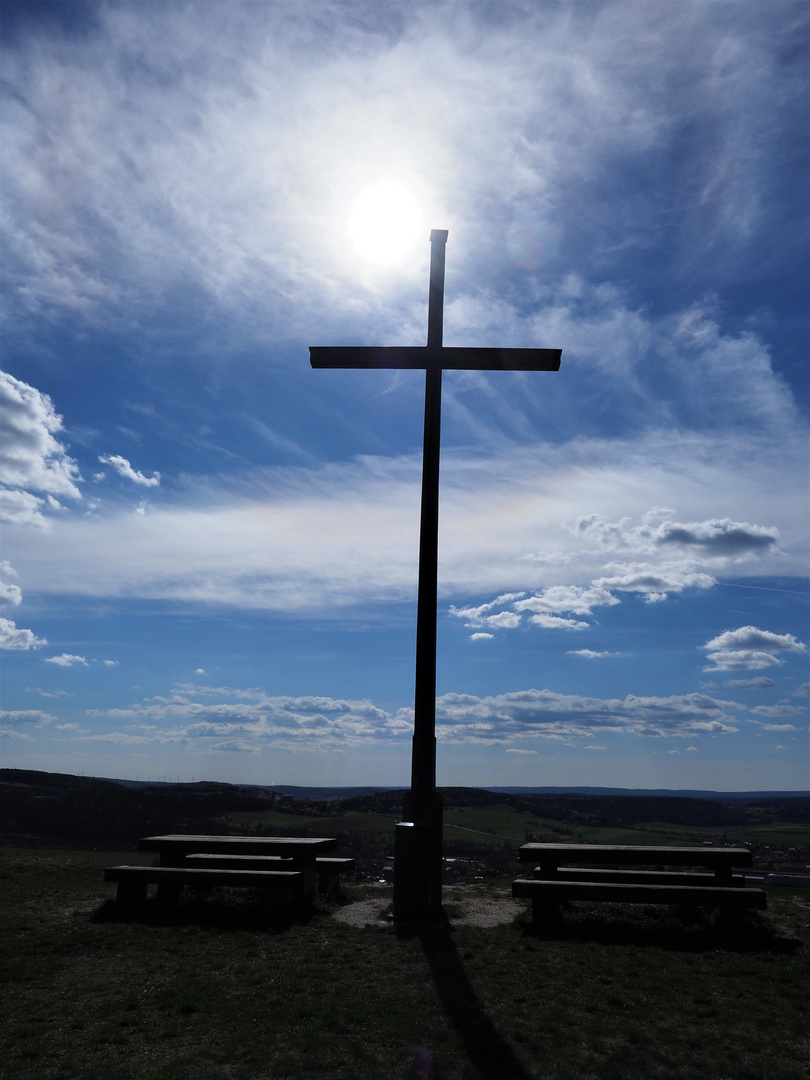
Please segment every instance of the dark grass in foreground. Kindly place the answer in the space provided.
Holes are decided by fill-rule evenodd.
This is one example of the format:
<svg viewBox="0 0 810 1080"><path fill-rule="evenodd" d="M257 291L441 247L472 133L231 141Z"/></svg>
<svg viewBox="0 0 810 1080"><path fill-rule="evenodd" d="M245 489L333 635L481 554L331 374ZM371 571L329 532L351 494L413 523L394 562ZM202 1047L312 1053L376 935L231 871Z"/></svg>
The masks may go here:
<svg viewBox="0 0 810 1080"><path fill-rule="evenodd" d="M186 903L169 919L156 912L141 923L111 919L113 887L102 884L100 867L116 856L5 852L1 866L4 1009L2 1058L4 1075L25 1078L252 1080L474 1080L611 1080L808 1080L810 1063L807 1010L810 981L810 901L800 895L771 898L767 915L749 917L743 939L725 938L709 916L663 908L582 905L568 912L564 928L551 936L534 935L526 919L492 929L468 926L396 934L389 923L360 929L336 921L324 903L305 921L269 924L243 890ZM346 899L369 896L369 890L348 890Z"/></svg>

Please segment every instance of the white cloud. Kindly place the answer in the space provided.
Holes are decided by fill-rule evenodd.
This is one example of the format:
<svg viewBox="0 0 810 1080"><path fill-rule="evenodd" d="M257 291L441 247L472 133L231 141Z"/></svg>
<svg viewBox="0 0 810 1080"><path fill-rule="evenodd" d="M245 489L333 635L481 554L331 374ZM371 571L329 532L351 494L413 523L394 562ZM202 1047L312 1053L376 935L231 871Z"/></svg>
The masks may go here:
<svg viewBox="0 0 810 1080"><path fill-rule="evenodd" d="M104 659L102 663L106 666L118 666L119 662L118 660Z"/></svg>
<svg viewBox="0 0 810 1080"><path fill-rule="evenodd" d="M774 654L785 651L796 653L806 652L806 645L790 634L781 635L768 631L763 631L750 625L724 632L700 647L708 652L708 660L715 666L705 668L706 671L756 670L783 665L784 661Z"/></svg>
<svg viewBox="0 0 810 1080"><path fill-rule="evenodd" d="M27 492L0 488L0 521L10 524L21 525L29 525L45 528L49 523L47 518L43 515L42 510L50 505L54 509L58 509L58 504L54 506L45 500Z"/></svg>
<svg viewBox="0 0 810 1080"><path fill-rule="evenodd" d="M588 628L590 624L578 620L543 614L532 615L530 622L545 629L583 630Z"/></svg>
<svg viewBox="0 0 810 1080"><path fill-rule="evenodd" d="M0 618L0 649L11 650L29 650L47 644L47 640L43 638L37 638L31 630L17 627L15 622L4 618Z"/></svg>
<svg viewBox="0 0 810 1080"><path fill-rule="evenodd" d="M62 667L69 667L79 665L87 666L87 660L83 657L79 655L64 653L58 656L45 658L45 662L52 663Z"/></svg>
<svg viewBox="0 0 810 1080"><path fill-rule="evenodd" d="M336 751L375 742L406 742L412 734L413 716L411 708L391 712L367 700L271 696L259 690L221 687L188 687L123 708L87 711L88 717L104 718L109 729L101 734L80 737L91 740L139 744L174 744L208 748L236 742L255 748L284 748L294 750ZM561 694L547 690L527 690L483 697L451 693L437 698L437 735L440 742L497 745L526 753L525 740L546 739L565 742L596 739L607 734L668 738L734 734L740 705L701 694L609 699Z"/></svg>
<svg viewBox="0 0 810 1080"><path fill-rule="evenodd" d="M708 672L721 671L752 670L759 670L781 665L785 662L769 652L749 650L714 651L708 655L708 660L715 666L708 666L703 670Z"/></svg>
<svg viewBox="0 0 810 1080"><path fill-rule="evenodd" d="M806 711L787 704L781 704L772 706L757 706L750 711L758 715L772 717L793 716L802 714Z"/></svg>
<svg viewBox="0 0 810 1080"><path fill-rule="evenodd" d="M714 18L711 5L692 6L687 20L656 4L524 7L517 22L492 16L501 5L401 5L394 20L387 4L353 9L349 20L343 3L308 7L267 4L233 9L232 5L111 6L98 10L92 33L64 44L57 35L31 34L6 52L5 76L12 90L5 110L9 275L18 307L17 321L59 310L89 321L176 303L177 288L188 282L210 305L287 335L332 292L343 300L347 278L359 279L371 295L356 307L389 306L345 250L345 223L353 198L366 183L391 174L412 186L431 220L490 223L491 235L477 258L498 278L507 270L540 271L562 236L599 270L618 247L667 250L675 273L695 268L694 253L700 240L702 280L712 282L724 256L753 267L775 247L794 250L800 242L788 229L776 230L786 142L802 143L803 127L788 131L792 113L784 105L804 89L798 63L785 62L780 21L740 4L725 21ZM587 361L631 369L645 349L646 325L639 313L627 310L612 319ZM604 178L644 165L653 168L652 182L619 199ZM690 352L710 349L713 343L695 314L676 325ZM692 363L698 405L711 410L712 371ZM472 334L504 326L502 315L479 304L477 324L461 313ZM572 305L583 297L576 280L566 282L565 295ZM386 322L400 321L411 297L406 295ZM147 57L136 83L129 57ZM678 210L661 218L667 196ZM740 379L736 395L757 392ZM695 130L695 148L680 135Z"/></svg>
<svg viewBox="0 0 810 1080"><path fill-rule="evenodd" d="M538 594L518 601L515 605L516 610L549 613L569 612L575 615L591 615L595 606L615 605L621 602L606 589L599 587L551 586Z"/></svg>
<svg viewBox="0 0 810 1080"><path fill-rule="evenodd" d="M126 458L118 455L99 456L99 461L110 466L121 476L141 486L158 486L160 482L160 472L155 472L152 477L147 477L139 471L134 469Z"/></svg>
<svg viewBox="0 0 810 1080"><path fill-rule="evenodd" d="M79 478L78 468L56 436L62 429L62 418L56 414L51 399L33 387L0 370L0 489L0 520L12 523L44 524L41 508L48 504L58 509L57 495L79 500L81 496L76 484ZM32 490L44 493L45 499L33 495Z"/></svg>
<svg viewBox="0 0 810 1080"><path fill-rule="evenodd" d="M471 640L490 640L494 638L493 634L485 632L476 632L470 635Z"/></svg>
<svg viewBox="0 0 810 1080"><path fill-rule="evenodd" d="M727 631L712 639L702 647L707 650L720 649L755 649L770 652L790 651L795 652L806 652L806 645L796 639L794 635L788 634L779 634L768 631L764 631L752 626L745 626L731 631Z"/></svg>
<svg viewBox="0 0 810 1080"><path fill-rule="evenodd" d="M693 572L685 567L679 567L668 564L653 565L648 563L611 563L605 568L613 572L611 576L602 577L594 581L594 586L600 588L642 593L649 602L662 601L671 592L679 593L688 588L708 589L715 585L715 579L708 574Z"/></svg>
<svg viewBox="0 0 810 1080"><path fill-rule="evenodd" d="M795 696L801 696L805 697L810 696L810 682L805 682L800 685L794 692Z"/></svg>
<svg viewBox="0 0 810 1080"><path fill-rule="evenodd" d="M270 745L295 749L336 750L370 740L400 739L412 733L412 711L404 709L393 715L365 700L349 700L318 697L270 697L260 691L202 687L151 699L127 709L90 710L88 716L105 716L111 721L125 722L128 730L90 737L97 740L110 738L161 743L187 743L201 740L212 747L236 742L252 746ZM201 697L221 699L216 701L194 700Z"/></svg>
<svg viewBox="0 0 810 1080"><path fill-rule="evenodd" d="M746 689L774 689L778 684L771 678L763 676L748 679L736 679L728 680L726 684L731 687Z"/></svg>
<svg viewBox="0 0 810 1080"><path fill-rule="evenodd" d="M322 612L375 600L395 601L415 596L420 474L418 457L370 458L313 469L287 469L245 476L250 492L187 492L187 505L163 505L140 517L120 511L60 519L58 533L7 531L7 555L25 576L27 590L73 595L178 599L281 611ZM605 572L605 551L571 534L563 523L579 518L583 507L618 505L639 518L654 504L661 484L699 514L721 490L727 501L761 507L779 522L780 551L762 554L757 573L802 574L806 560L805 508L784 483L785 470L796 472L805 450L797 445L794 465L784 463L791 449L754 446L749 438L718 441L669 436L664 444L656 438L507 450L486 459L463 457L449 450L443 463L440 591L466 619L498 614L493 600L478 606L464 604L464 597L545 590L555 585L589 591ZM694 564L675 570L670 563L653 567L647 580L616 573L620 585L677 590L707 584ZM523 559L527 550L560 551L566 559L553 563ZM679 462L677 474L669 472L673 459ZM503 609L514 610L514 601L504 601Z"/></svg>
<svg viewBox="0 0 810 1080"><path fill-rule="evenodd" d="M773 546L778 540L778 530L747 523L735 522L725 519L689 523L665 522L653 534L656 543L660 545L675 545L702 549L706 554L724 557L756 554Z"/></svg>
<svg viewBox="0 0 810 1080"><path fill-rule="evenodd" d="M4 710L0 709L0 722L4 724L32 724L41 726L47 725L58 718L40 710Z"/></svg>
<svg viewBox="0 0 810 1080"><path fill-rule="evenodd" d="M596 651L589 649L581 649L579 650L568 650L568 654L582 657L588 659L604 658L605 656L616 655L606 651Z"/></svg>
<svg viewBox="0 0 810 1080"><path fill-rule="evenodd" d="M22 597L21 589L16 584L0 581L0 607L13 606L17 606L21 603Z"/></svg>
<svg viewBox="0 0 810 1080"><path fill-rule="evenodd" d="M515 738L536 738L569 739L591 736L600 731L662 737L704 734L729 734L737 730L735 713L740 708L736 703L715 699L703 694L675 695L667 697L641 697L629 695L624 699L603 699L560 694L547 690L529 690L486 697L449 693L437 699L437 722L439 739L449 741L508 742Z"/></svg>

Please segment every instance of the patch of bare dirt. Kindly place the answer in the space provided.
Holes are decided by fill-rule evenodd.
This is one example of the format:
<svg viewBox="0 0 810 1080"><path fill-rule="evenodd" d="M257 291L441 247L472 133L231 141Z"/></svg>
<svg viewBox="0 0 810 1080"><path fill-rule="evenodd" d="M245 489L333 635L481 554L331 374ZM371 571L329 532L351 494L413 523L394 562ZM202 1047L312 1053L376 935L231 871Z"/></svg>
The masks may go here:
<svg viewBox="0 0 810 1080"><path fill-rule="evenodd" d="M451 925L468 925L488 927L509 923L525 908L525 901L514 900L508 892L480 891L475 888L461 886L445 888L443 898L446 914ZM368 899L359 899L336 911L333 916L338 921L357 927L392 925L391 896L378 895Z"/></svg>

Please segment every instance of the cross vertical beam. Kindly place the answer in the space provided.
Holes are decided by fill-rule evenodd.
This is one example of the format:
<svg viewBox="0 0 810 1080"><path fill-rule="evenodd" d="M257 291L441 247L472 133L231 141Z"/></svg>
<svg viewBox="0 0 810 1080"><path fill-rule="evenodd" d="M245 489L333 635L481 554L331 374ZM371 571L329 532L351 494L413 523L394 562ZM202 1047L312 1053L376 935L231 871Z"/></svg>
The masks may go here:
<svg viewBox="0 0 810 1080"><path fill-rule="evenodd" d="M443 816L441 799L436 790L436 746L435 725L438 565L438 528L442 370L439 358L443 342L443 305L447 230L432 230L430 266L422 480L417 612L414 723L412 745L411 788L404 801L404 821L395 825L394 892L394 915L397 920L439 918L441 914L442 854Z"/></svg>
<svg viewBox="0 0 810 1080"><path fill-rule="evenodd" d="M435 713L436 669L439 487L442 371L437 361L427 365L426 374L417 615L416 648L415 707L411 781L411 812L417 820L423 820L434 799L436 766ZM427 349L442 347L446 230L433 230L430 235L431 249Z"/></svg>

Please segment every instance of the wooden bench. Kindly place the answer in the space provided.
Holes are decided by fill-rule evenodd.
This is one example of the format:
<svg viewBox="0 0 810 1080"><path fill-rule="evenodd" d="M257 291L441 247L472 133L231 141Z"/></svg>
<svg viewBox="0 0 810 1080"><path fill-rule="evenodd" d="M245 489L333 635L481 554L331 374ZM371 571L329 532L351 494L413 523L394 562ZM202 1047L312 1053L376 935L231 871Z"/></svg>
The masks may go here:
<svg viewBox="0 0 810 1080"><path fill-rule="evenodd" d="M304 902L310 902L314 897L317 881L316 858L338 846L335 838L214 836L208 835L167 834L140 838L137 845L139 851L158 852L160 866L187 867L191 858L198 855L233 855L242 858L249 856L276 856L291 860L290 866L303 874L301 895Z"/></svg>
<svg viewBox="0 0 810 1080"><path fill-rule="evenodd" d="M292 858L275 855L237 855L193 854L188 856L186 861L188 865L201 865L209 868L230 869L277 869L284 866L291 867L293 862ZM322 894L336 892L340 874L354 873L355 863L354 858L338 857L315 857L315 865L318 881L318 892Z"/></svg>
<svg viewBox="0 0 810 1080"><path fill-rule="evenodd" d="M520 861L536 863L531 879L520 878L513 882L512 896L532 900L533 921L537 924L560 919L560 903L571 900L610 901L625 903L657 903L719 908L724 922L735 926L741 909L766 908L766 897L761 889L745 889L745 876L732 873L734 868L752 866L752 854L745 848L673 847L548 844L524 844L520 850ZM704 866L710 873L657 870L624 870L615 868L622 865L643 866ZM566 863L580 864L570 868Z"/></svg>
<svg viewBox="0 0 810 1080"><path fill-rule="evenodd" d="M122 865L105 868L103 880L117 883L116 902L125 908L136 908L145 904L148 884L157 883L159 898L164 902L175 902L183 887L209 890L215 886L250 887L260 890L264 906L281 906L301 895L304 879L303 872L289 869L257 870L193 867L180 867Z"/></svg>

